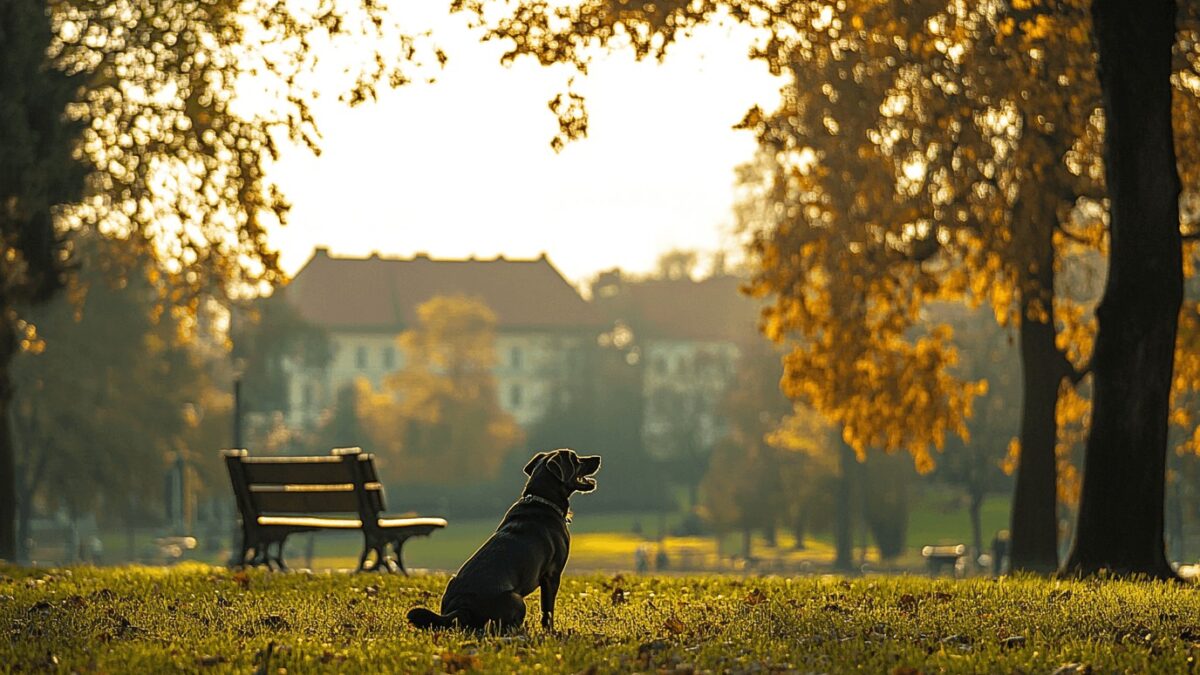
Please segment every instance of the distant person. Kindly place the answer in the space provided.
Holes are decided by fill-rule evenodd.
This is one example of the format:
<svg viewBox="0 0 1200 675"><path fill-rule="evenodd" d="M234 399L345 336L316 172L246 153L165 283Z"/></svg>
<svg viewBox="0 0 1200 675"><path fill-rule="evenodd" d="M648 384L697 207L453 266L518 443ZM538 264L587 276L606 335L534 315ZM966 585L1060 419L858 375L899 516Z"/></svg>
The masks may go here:
<svg viewBox="0 0 1200 675"><path fill-rule="evenodd" d="M991 544L992 552L992 571L994 576L998 576L1007 570L1007 561L1009 554L1010 538L1009 531L1005 529L1000 529L993 539Z"/></svg>
<svg viewBox="0 0 1200 675"><path fill-rule="evenodd" d="M635 551L635 570L640 574L646 573L649 569L649 548L645 545L639 545Z"/></svg>
<svg viewBox="0 0 1200 675"><path fill-rule="evenodd" d="M657 571L664 571L670 568L670 561L665 549L665 547L660 544L655 557L655 566Z"/></svg>

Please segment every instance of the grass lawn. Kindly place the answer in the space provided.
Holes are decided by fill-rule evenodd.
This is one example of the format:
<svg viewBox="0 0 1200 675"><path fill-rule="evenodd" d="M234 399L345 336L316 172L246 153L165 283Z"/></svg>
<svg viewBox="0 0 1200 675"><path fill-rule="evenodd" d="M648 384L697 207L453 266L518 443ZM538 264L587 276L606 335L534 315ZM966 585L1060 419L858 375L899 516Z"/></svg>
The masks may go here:
<svg viewBox="0 0 1200 675"><path fill-rule="evenodd" d="M1191 672L1200 653L1200 603L1193 588L1155 583L1050 581L1037 579L961 580L890 577L841 578L816 576L794 578L699 576L646 577L587 575L566 577L558 601L556 635L536 628L536 594L529 599L528 633L508 637L416 632L403 621L406 610L415 603L435 604L447 577L443 575L408 577L382 575L237 573L191 563L176 568L79 568L59 570L0 569L0 671L47 669L86 672L160 672L168 670L227 672L504 672L542 670L558 673L659 672L861 672L907 674L922 672L1053 672L1069 664L1080 664L1062 672Z"/></svg>
<svg viewBox="0 0 1200 675"><path fill-rule="evenodd" d="M664 515L654 512L592 513L582 499L572 528L572 567L577 571L616 571L633 569L636 549L647 545L653 556L661 530L675 527L683 516L679 512ZM933 543L970 543L969 517L950 491L928 490L912 496L906 554L889 567L921 571L920 546ZM453 572L494 530L503 514L485 518L453 518L446 529L410 540L405 549L406 563L412 568ZM805 550L795 551L791 534L781 529L776 547L770 547L759 533L754 536L753 553L764 569L789 571L827 568L834 556L831 534L816 531L807 538ZM741 550L740 534L726 533L719 552L715 537L667 537L663 543L674 568L713 571L740 571L745 562L730 557ZM320 532L313 537L313 570L354 568L361 548L361 533ZM982 516L985 548L995 531L1007 525L1009 507L1007 497L993 497L985 500ZM125 532L108 532L103 534L106 563L130 563ZM228 559L228 536L222 536L219 551L205 546L187 553L187 558L199 562L219 564ZM308 535L291 536L285 557L293 567L306 567ZM67 562L62 547L42 546L34 553L40 564L54 566ZM151 532L137 532L133 546L134 551L153 551ZM878 558L870 548L867 559L873 562ZM161 562L150 554L142 562Z"/></svg>
<svg viewBox="0 0 1200 675"><path fill-rule="evenodd" d="M575 570L609 571L633 569L635 549L646 544L654 551L660 526L658 514L639 512L590 514L585 507L572 524L572 564ZM414 568L453 571L494 531L502 513L493 518L453 519L448 527L429 536L410 540L405 547L406 564ZM969 521L965 511L951 503L948 496L932 495L914 499L908 530L908 553L896 562L897 566L918 570L924 566L918 550L925 544L950 543L970 543ZM777 547L768 547L760 535L754 538L754 555L765 561L792 569L804 561L819 567L830 563L834 556L832 538L828 533L818 533L808 538L805 551L793 551L793 538L781 530ZM674 564L688 568L737 570L737 562L718 555L715 537L666 537L664 545ZM342 569L356 566L362 535L322 533L315 536L313 569ZM984 501L982 516L985 548L996 531L1007 526L1009 515L1008 498L992 497ZM288 542L287 557L295 565L303 565L307 535L297 535ZM722 550L727 556L740 550L740 535L730 534L724 538ZM672 513L665 521L671 527L683 516ZM644 534L634 534L635 523ZM878 558L869 550L869 560Z"/></svg>

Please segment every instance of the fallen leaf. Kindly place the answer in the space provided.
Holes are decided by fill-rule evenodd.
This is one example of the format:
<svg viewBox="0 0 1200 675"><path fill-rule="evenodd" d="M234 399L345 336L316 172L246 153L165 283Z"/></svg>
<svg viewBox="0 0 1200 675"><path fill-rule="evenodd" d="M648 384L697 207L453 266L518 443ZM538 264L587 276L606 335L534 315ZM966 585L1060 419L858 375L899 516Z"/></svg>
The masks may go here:
<svg viewBox="0 0 1200 675"><path fill-rule="evenodd" d="M767 595L761 588L755 588L745 596L744 603L748 605L757 605L767 601Z"/></svg>
<svg viewBox="0 0 1200 675"><path fill-rule="evenodd" d="M443 670L449 673L453 673L478 669L481 665L478 657L474 655L457 653L446 651L440 655L441 666Z"/></svg>
<svg viewBox="0 0 1200 675"><path fill-rule="evenodd" d="M675 617L669 617L664 623L664 628L673 634L678 634L683 632L686 630L686 626L682 621Z"/></svg>
<svg viewBox="0 0 1200 675"><path fill-rule="evenodd" d="M248 589L250 585L250 577L248 573L244 571L238 571L233 574L231 578L237 585L243 589Z"/></svg>
<svg viewBox="0 0 1200 675"><path fill-rule="evenodd" d="M225 663L227 661L225 657L220 655L205 655L196 657L195 664L202 667L209 667Z"/></svg>

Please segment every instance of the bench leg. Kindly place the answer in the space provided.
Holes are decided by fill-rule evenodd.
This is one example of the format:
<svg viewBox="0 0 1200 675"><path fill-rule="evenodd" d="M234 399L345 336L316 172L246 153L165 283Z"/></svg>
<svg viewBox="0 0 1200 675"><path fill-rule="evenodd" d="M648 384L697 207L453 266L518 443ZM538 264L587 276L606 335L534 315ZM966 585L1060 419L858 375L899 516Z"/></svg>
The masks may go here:
<svg viewBox="0 0 1200 675"><path fill-rule="evenodd" d="M391 543L394 553L394 563L397 570L406 576L409 575L404 565L402 554L402 548L404 544L410 537L406 535L402 536L397 536L392 539Z"/></svg>
<svg viewBox="0 0 1200 675"><path fill-rule="evenodd" d="M395 572L398 566L388 552L388 547L392 540L382 535L364 532L364 545L357 571ZM373 552L375 558L367 562ZM399 570L404 571L401 566Z"/></svg>
<svg viewBox="0 0 1200 675"><path fill-rule="evenodd" d="M283 560L283 550L286 539L286 535L276 542L276 553L272 559L269 553L269 545L268 548L268 558L274 562L278 571L286 571L289 569Z"/></svg>
<svg viewBox="0 0 1200 675"><path fill-rule="evenodd" d="M249 549L249 560L245 563L252 567L265 566L270 567L269 553L268 552L269 543L260 540L255 542Z"/></svg>
<svg viewBox="0 0 1200 675"><path fill-rule="evenodd" d="M232 551L226 565L232 569L239 569L244 568L247 563L247 558L250 552L248 545L248 538L243 530L235 543L235 552Z"/></svg>
<svg viewBox="0 0 1200 675"><path fill-rule="evenodd" d="M366 565L368 556L370 552L370 549L364 541L364 544L356 571L359 572L366 571Z"/></svg>

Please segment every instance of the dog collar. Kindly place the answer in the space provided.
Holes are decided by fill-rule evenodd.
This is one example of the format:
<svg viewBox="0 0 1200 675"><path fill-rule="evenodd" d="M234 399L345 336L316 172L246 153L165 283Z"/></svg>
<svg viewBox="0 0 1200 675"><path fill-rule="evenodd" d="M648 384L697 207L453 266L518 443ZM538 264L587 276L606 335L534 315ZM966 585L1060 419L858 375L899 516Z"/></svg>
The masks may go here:
<svg viewBox="0 0 1200 675"><path fill-rule="evenodd" d="M560 507L549 500L534 494L528 494L519 499L517 504L538 503L548 506L553 510L568 523L572 522L570 512L564 513Z"/></svg>

